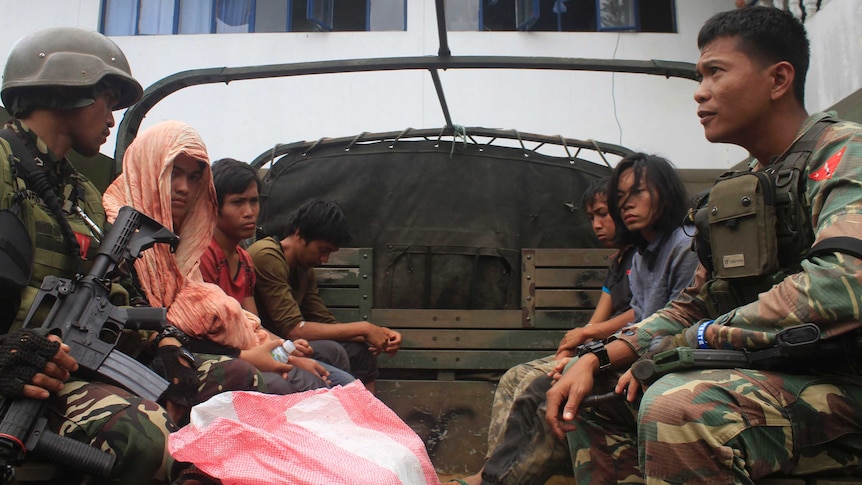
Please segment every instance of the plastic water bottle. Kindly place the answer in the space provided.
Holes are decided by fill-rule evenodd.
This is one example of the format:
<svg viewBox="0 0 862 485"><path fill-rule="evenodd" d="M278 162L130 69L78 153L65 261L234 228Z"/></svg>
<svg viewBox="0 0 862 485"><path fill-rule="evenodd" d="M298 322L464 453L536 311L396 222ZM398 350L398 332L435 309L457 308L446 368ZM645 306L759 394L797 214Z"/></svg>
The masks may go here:
<svg viewBox="0 0 862 485"><path fill-rule="evenodd" d="M288 363L289 357L292 352L296 349L295 344L290 340L285 340L281 347L277 347L272 351L272 355L275 360L282 363Z"/></svg>

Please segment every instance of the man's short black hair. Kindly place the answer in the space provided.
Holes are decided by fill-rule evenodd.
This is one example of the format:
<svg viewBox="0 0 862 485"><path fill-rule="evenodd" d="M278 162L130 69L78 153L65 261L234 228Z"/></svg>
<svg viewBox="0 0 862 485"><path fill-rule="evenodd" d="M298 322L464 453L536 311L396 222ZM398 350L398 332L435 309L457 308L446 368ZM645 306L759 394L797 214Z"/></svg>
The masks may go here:
<svg viewBox="0 0 862 485"><path fill-rule="evenodd" d="M213 183L216 191L219 211L223 207L224 199L229 195L243 193L252 182L256 183L259 192L261 183L255 169L248 164L231 158L223 158L214 162L212 171L213 173Z"/></svg>
<svg viewBox="0 0 862 485"><path fill-rule="evenodd" d="M634 153L623 158L615 168L608 186L608 208L616 227L615 242L621 247L632 243L644 248L647 242L639 232L632 232L627 229L621 217L621 200L617 189L621 175L629 168L633 169L634 178L632 188L638 188L642 180L646 179L647 188L652 196L653 204L659 204L655 209L658 217L651 229L658 231L668 233L683 225L689 206L689 201L685 187L671 162L659 156L640 153Z"/></svg>
<svg viewBox="0 0 862 485"><path fill-rule="evenodd" d="M307 242L318 240L325 241L339 247L347 244L350 240L349 227L344 212L336 202L313 199L302 205L288 223L287 236L297 233Z"/></svg>
<svg viewBox="0 0 862 485"><path fill-rule="evenodd" d="M602 178L594 180L588 187L582 195L581 206L585 211L593 205L594 205L599 197L603 197L607 200L608 191L609 177L602 177Z"/></svg>
<svg viewBox="0 0 862 485"><path fill-rule="evenodd" d="M747 7L716 14L703 25L698 36L698 47L701 51L707 44L720 37L737 37L740 42L739 47L752 58L767 64L772 64L783 61L789 62L795 69L794 88L794 97L804 106L804 91L806 75L809 67L810 49L805 29L801 22L790 13L778 8L768 7Z"/></svg>

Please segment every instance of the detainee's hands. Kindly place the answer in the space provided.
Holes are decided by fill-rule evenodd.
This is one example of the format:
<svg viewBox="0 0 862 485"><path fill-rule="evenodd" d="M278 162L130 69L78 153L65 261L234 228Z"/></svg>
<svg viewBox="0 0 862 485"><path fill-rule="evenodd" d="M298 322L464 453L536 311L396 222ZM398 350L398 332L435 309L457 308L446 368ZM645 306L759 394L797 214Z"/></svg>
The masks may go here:
<svg viewBox="0 0 862 485"><path fill-rule="evenodd" d="M574 420L581 402L585 397L591 394L594 386L594 378L593 374L597 368L597 358L591 354L586 354L575 363L546 393L547 406L546 419L553 432L559 439L563 439L566 432L574 430L576 426L570 422Z"/></svg>
<svg viewBox="0 0 862 485"><path fill-rule="evenodd" d="M566 357L558 359L555 363L554 369L549 372L548 375L552 380L554 384L562 377L565 367L570 361L572 357Z"/></svg>
<svg viewBox="0 0 862 485"><path fill-rule="evenodd" d="M325 382L327 385L331 385L331 381L329 379L329 371L324 368L320 363L312 359L303 357L297 357L291 356L290 361L294 367L302 369L315 375Z"/></svg>
<svg viewBox="0 0 862 485"><path fill-rule="evenodd" d="M298 357L310 357L314 354L314 350L306 339L294 339L293 342L295 346L296 350L291 354Z"/></svg>
<svg viewBox="0 0 862 485"><path fill-rule="evenodd" d="M23 397L35 399L47 399L51 392L58 392L63 388L63 384L70 376L71 372L75 372L78 368L78 363L69 353L71 349L67 344L63 343L59 337L55 335L48 335L47 339L53 341L60 342L60 347L51 359L47 362L43 371L35 374L29 384L24 384L22 392Z"/></svg>
<svg viewBox="0 0 862 485"><path fill-rule="evenodd" d="M240 358L252 364L261 372L275 372L281 374L283 378L287 379L289 371L293 369L293 365L279 362L274 359L272 355L272 351L284 342L280 340L268 340L263 343L251 349L241 351Z"/></svg>
<svg viewBox="0 0 862 485"><path fill-rule="evenodd" d="M556 354L556 358L569 357L575 356L575 348L593 338L587 334L586 327L579 327L570 330L565 334L560 343L557 350Z"/></svg>
<svg viewBox="0 0 862 485"><path fill-rule="evenodd" d="M369 322L362 322L368 325L363 336L371 351L375 355L377 355L388 350L390 335L390 330L384 327L380 327Z"/></svg>
<svg viewBox="0 0 862 485"><path fill-rule="evenodd" d="M397 352L400 348L402 341L402 335L398 332L387 328L389 335L388 344L385 352L388 356L393 357Z"/></svg>

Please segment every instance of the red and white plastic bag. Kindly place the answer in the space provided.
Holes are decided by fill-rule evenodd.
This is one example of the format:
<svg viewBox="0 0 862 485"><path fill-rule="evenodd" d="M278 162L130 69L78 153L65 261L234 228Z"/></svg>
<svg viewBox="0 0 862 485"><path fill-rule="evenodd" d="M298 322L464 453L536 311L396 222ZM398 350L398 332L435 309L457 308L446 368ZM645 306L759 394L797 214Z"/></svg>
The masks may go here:
<svg viewBox="0 0 862 485"><path fill-rule="evenodd" d="M317 485L321 484L438 485L439 481L421 439L390 409L356 381L346 386L281 396L249 392L228 392L217 395L192 409L190 424L169 436L169 451L176 460L193 463L203 472L220 479L225 484L302 484Z"/></svg>

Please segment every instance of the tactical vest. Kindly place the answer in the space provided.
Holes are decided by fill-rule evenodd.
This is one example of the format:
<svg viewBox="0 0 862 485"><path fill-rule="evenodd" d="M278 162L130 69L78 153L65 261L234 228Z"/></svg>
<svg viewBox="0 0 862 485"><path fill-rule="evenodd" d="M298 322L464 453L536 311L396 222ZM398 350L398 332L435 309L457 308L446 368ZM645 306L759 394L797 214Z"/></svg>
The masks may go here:
<svg viewBox="0 0 862 485"><path fill-rule="evenodd" d="M27 231L33 244L34 258L33 272L29 284L22 290L20 308L10 331L19 328L24 320L44 277L50 275L72 279L78 272L86 272L88 264L82 264L81 255L71 254L58 222L39 196L27 188L27 182L21 178L17 166L18 162L8 142L0 137L0 210L10 209L18 215ZM98 240L75 207L79 207L98 228L105 228L107 219L101 200L101 195L94 185L82 175L75 172L63 181L62 193L57 194L65 204L63 208L72 229L79 237L86 260L92 261L98 249Z"/></svg>
<svg viewBox="0 0 862 485"><path fill-rule="evenodd" d="M802 262L811 250L814 239L805 175L809 159L822 132L837 120L828 118L818 122L790 147L782 158L761 171L731 171L721 175L708 193L697 200L689 215L698 229L693 243L701 263L712 273L712 279L704 285L701 295L706 304L710 318L715 318L736 308L756 300L759 294L766 291L789 275L800 271Z"/></svg>

